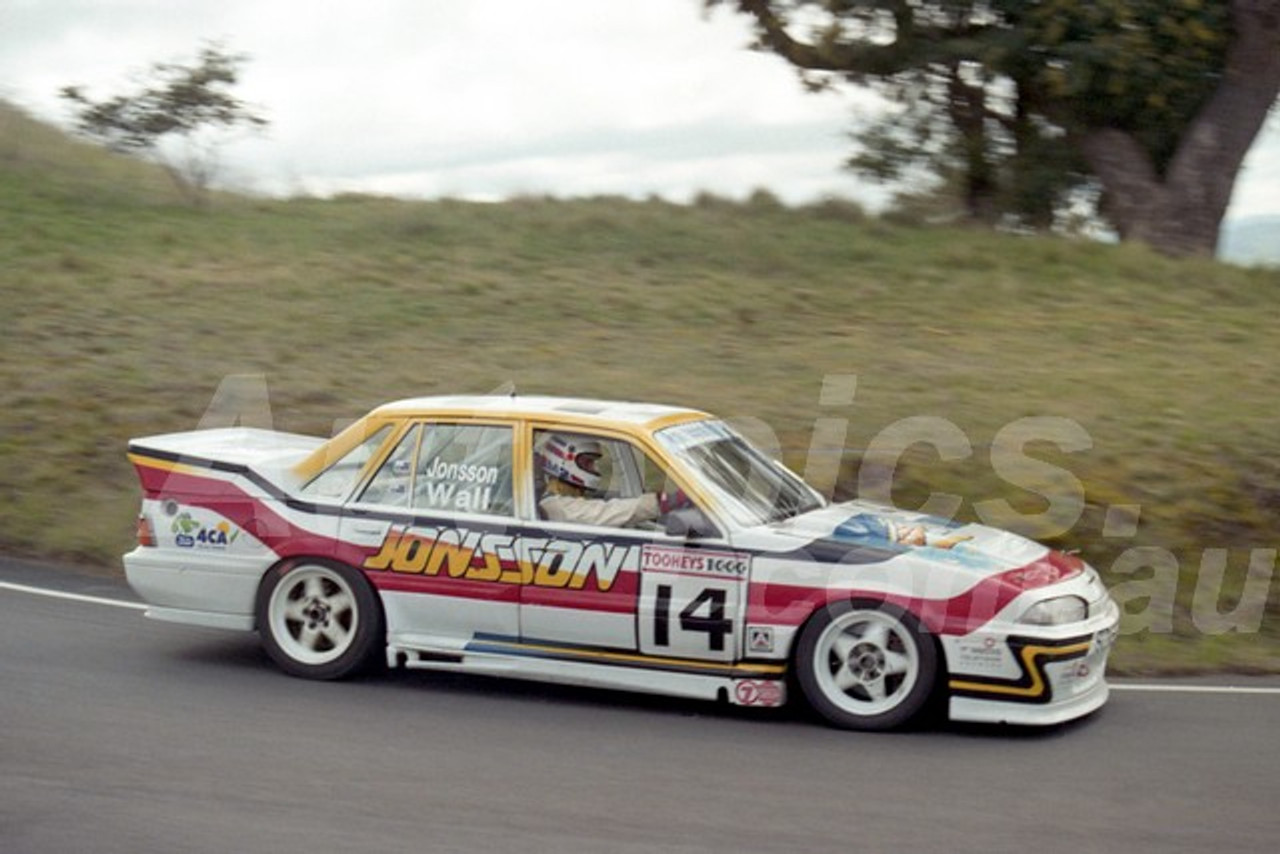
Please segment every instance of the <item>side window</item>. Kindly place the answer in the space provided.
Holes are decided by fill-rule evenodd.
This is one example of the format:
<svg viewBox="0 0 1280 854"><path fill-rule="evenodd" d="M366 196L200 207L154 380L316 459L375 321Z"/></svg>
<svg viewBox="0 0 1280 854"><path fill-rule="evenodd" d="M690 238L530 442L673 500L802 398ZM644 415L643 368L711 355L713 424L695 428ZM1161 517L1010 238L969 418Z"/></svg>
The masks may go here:
<svg viewBox="0 0 1280 854"><path fill-rule="evenodd" d="M446 424L427 425L419 451L414 480L412 505L414 509L509 515L513 512L512 483L512 428L498 426Z"/></svg>
<svg viewBox="0 0 1280 854"><path fill-rule="evenodd" d="M399 442L366 487L359 498L360 502L407 508L412 488L413 462L422 430L421 425L415 425Z"/></svg>
<svg viewBox="0 0 1280 854"><path fill-rule="evenodd" d="M513 509L512 486L512 429L508 427L458 424L418 424L406 433L377 471L359 498L359 502L416 510L511 515Z"/></svg>
<svg viewBox="0 0 1280 854"><path fill-rule="evenodd" d="M304 495L316 498L341 499L346 497L354 486L365 465L386 439L390 430L390 426L384 426L378 430L323 471L304 486L301 491Z"/></svg>

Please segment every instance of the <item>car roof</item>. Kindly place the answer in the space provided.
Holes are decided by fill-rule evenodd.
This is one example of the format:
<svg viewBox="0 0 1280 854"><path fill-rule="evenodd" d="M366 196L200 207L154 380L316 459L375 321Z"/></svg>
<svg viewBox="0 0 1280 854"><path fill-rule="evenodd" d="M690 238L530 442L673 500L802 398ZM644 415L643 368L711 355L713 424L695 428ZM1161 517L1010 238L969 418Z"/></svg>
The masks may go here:
<svg viewBox="0 0 1280 854"><path fill-rule="evenodd" d="M294 467L294 473L304 481L318 474L390 421L417 418L522 420L566 427L601 428L618 430L636 436L678 424L711 418L710 414L697 410L658 404L600 400L583 398L492 394L417 397L390 402L379 406L322 444Z"/></svg>
<svg viewBox="0 0 1280 854"><path fill-rule="evenodd" d="M660 404L582 398L508 394L460 395L417 397L391 402L376 408L370 415L407 416L430 416L434 415L515 418L558 421L582 424L653 426L657 423L671 423L710 417L707 413L692 409Z"/></svg>

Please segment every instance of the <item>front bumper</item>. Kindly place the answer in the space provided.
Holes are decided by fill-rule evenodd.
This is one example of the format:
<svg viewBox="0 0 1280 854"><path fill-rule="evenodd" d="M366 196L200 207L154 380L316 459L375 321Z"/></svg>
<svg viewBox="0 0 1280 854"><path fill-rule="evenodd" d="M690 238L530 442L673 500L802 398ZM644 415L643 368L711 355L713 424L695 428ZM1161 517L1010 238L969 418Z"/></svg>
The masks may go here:
<svg viewBox="0 0 1280 854"><path fill-rule="evenodd" d="M950 718L957 721L1043 725L1056 724L1086 715L1104 704L1109 694L1105 678L1106 662L1118 630L1119 608L1109 599L1102 612L1080 625L1057 627L1034 636L1024 631L1025 626L1011 627L1013 632L1002 637L988 631L969 636L942 638L949 668Z"/></svg>

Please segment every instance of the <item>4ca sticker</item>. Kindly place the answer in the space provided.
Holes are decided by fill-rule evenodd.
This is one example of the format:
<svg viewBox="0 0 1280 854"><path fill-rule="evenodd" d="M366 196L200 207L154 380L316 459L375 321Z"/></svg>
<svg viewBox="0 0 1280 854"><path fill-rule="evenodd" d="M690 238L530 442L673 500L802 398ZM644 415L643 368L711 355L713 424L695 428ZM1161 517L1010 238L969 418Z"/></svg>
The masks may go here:
<svg viewBox="0 0 1280 854"><path fill-rule="evenodd" d="M186 548L207 548L222 549L227 547L237 539L240 531L225 520L211 527L206 526L192 517L190 513L184 512L175 518L170 529L175 535L176 546Z"/></svg>

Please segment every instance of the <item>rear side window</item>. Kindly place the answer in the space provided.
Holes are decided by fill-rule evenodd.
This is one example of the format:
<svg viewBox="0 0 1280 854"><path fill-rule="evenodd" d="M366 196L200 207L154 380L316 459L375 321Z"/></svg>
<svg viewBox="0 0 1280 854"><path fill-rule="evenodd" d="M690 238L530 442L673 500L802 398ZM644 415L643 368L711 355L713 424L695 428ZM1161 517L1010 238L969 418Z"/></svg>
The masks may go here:
<svg viewBox="0 0 1280 854"><path fill-rule="evenodd" d="M502 426L437 424L429 427L423 437L414 489L414 508L511 515L513 509L512 490L512 429Z"/></svg>
<svg viewBox="0 0 1280 854"><path fill-rule="evenodd" d="M513 513L512 484L512 428L504 426L432 423L415 426L398 444L377 472L360 498L361 502L424 511L443 511L507 516Z"/></svg>

